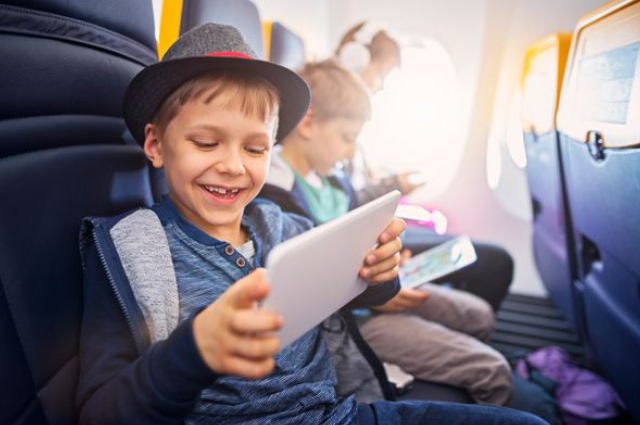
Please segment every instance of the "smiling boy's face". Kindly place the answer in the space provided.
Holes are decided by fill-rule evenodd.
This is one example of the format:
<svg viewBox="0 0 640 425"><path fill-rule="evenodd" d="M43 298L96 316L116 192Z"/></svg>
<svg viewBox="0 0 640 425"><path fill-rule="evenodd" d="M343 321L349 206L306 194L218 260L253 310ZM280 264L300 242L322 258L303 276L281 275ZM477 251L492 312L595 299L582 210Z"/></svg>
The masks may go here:
<svg viewBox="0 0 640 425"><path fill-rule="evenodd" d="M164 168L171 200L188 220L211 236L232 243L239 242L241 235L240 225L245 206L253 200L265 182L270 161L270 153L277 123L277 113L265 119L256 114L249 115L243 112L240 107L230 107L227 96L232 95L223 93L207 103L199 99L193 99L184 104L163 131L153 124L148 124L145 151L155 168Z"/></svg>

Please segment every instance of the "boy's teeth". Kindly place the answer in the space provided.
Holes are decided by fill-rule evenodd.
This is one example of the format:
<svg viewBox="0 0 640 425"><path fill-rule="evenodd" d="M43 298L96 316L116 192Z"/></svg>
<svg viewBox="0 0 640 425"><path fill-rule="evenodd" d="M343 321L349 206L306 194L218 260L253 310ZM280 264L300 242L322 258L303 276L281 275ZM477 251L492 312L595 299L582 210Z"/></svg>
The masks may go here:
<svg viewBox="0 0 640 425"><path fill-rule="evenodd" d="M226 194L228 192L232 192L230 193L237 194L239 190L239 189L228 190L223 188L210 186L205 186L205 189L210 192L213 192L222 194Z"/></svg>

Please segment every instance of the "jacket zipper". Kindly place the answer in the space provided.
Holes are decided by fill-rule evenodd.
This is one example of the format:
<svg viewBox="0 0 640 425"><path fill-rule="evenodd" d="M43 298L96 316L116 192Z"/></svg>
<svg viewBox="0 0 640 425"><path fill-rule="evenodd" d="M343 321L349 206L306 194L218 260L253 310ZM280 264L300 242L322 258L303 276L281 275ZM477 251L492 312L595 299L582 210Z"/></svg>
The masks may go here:
<svg viewBox="0 0 640 425"><path fill-rule="evenodd" d="M108 280L122 310L131 332L137 349L140 354L143 350L142 345L136 335L135 329L130 315L127 309L120 293L116 285L112 275L107 265L107 263L101 247L97 238L97 230L94 226L92 232L95 244L100 260L107 276Z"/></svg>

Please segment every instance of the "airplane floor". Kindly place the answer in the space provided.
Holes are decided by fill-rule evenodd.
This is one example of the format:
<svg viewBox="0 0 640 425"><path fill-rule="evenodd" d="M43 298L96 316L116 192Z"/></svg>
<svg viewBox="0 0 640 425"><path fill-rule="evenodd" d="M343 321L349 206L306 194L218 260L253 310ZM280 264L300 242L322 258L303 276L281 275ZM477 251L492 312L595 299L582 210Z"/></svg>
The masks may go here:
<svg viewBox="0 0 640 425"><path fill-rule="evenodd" d="M550 299L544 297L510 293L502 304L496 315L496 327L494 333L490 336L489 344L507 356L516 354L529 352L545 346L558 346L570 353L577 364L583 365L585 358L585 349L571 325L564 318L562 314L553 304Z"/></svg>

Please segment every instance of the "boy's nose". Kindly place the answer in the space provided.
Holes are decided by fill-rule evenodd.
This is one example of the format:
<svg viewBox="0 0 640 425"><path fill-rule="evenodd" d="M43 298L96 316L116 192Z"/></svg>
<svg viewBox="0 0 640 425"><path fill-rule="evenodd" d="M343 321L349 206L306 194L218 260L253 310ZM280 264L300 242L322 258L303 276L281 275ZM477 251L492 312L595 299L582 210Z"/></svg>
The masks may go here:
<svg viewBox="0 0 640 425"><path fill-rule="evenodd" d="M235 175L239 175L243 174L245 170L240 153L234 152L229 151L221 161L217 162L216 166L216 170L220 173L225 174Z"/></svg>

